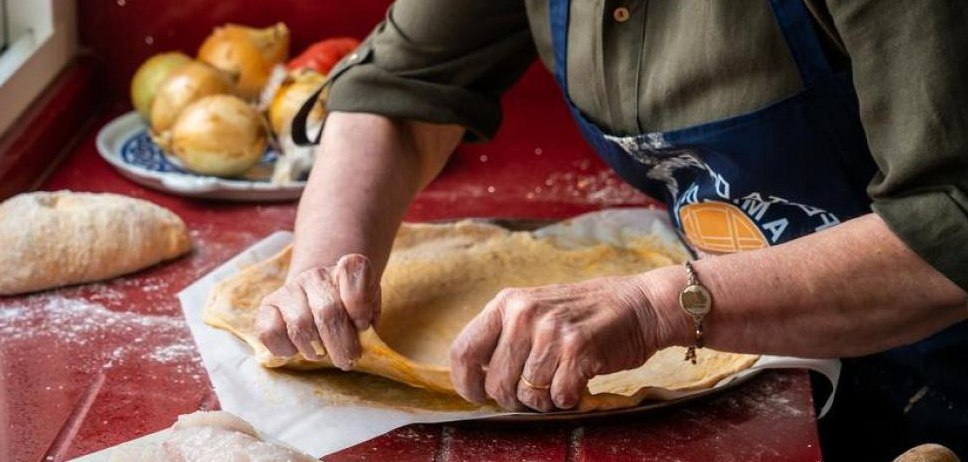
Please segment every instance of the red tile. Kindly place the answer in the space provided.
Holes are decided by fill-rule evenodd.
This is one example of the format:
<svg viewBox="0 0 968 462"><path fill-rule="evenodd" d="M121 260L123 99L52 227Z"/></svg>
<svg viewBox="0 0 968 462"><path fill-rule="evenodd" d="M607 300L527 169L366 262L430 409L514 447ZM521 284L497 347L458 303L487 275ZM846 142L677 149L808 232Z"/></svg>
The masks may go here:
<svg viewBox="0 0 968 462"><path fill-rule="evenodd" d="M546 427L539 425L520 426L495 423L470 426L450 426L444 427L437 460L443 462L478 461L483 462L514 461L559 462L566 460L570 429L559 426Z"/></svg>
<svg viewBox="0 0 968 462"><path fill-rule="evenodd" d="M441 427L430 425L412 425L394 431L390 433L324 458L325 462L352 462L375 461L417 462L431 462L436 460L435 455L441 439Z"/></svg>
<svg viewBox="0 0 968 462"><path fill-rule="evenodd" d="M577 448L578 461L796 461L821 461L809 389L809 381L805 371L767 372L747 383L712 398L626 419L620 422L587 425Z"/></svg>

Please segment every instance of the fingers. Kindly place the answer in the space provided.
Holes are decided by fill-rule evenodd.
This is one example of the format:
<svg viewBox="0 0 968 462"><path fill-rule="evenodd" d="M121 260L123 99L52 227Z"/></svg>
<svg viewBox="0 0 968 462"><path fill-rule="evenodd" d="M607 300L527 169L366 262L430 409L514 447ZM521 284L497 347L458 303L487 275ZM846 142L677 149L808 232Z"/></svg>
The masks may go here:
<svg viewBox="0 0 968 462"><path fill-rule="evenodd" d="M537 325L534 341L531 347L531 351L521 373L521 379L517 385L517 397L520 402L530 408L542 412L549 412L555 410L556 406L551 397L551 385L558 365L560 354L557 338L557 332L552 325L554 321L546 320L541 322Z"/></svg>
<svg viewBox="0 0 968 462"><path fill-rule="evenodd" d="M451 379L457 392L465 399L471 402L480 403L487 400L487 395L485 389L485 374L484 367L490 363L491 357L500 337L502 329L502 316L499 306L499 299L494 299L464 328L452 344L450 355Z"/></svg>
<svg viewBox="0 0 968 462"><path fill-rule="evenodd" d="M343 369L349 369L362 353L357 332L374 324L379 312L380 297L379 280L374 276L369 259L360 254L349 254L340 259L335 267L324 268L320 267L302 272L291 282L266 297L260 308L257 327L260 339L273 354L281 356L290 356L299 351L308 360L317 360L328 354L334 365Z"/></svg>
<svg viewBox="0 0 968 462"><path fill-rule="evenodd" d="M276 356L287 357L295 355L298 351L289 339L285 322L277 307L273 305L263 303L259 308L256 321L257 329L259 333L259 340L265 345L269 352Z"/></svg>
<svg viewBox="0 0 968 462"><path fill-rule="evenodd" d="M513 322L509 325L505 322L505 328L501 334L497 345L492 355L485 378L485 390L503 409L511 411L522 411L527 408L517 399L518 393L518 385L524 365L530 353L531 339L527 332Z"/></svg>
<svg viewBox="0 0 968 462"><path fill-rule="evenodd" d="M336 265L335 274L339 289L340 298L357 330L364 330L373 324L379 313L379 281L374 276L369 259L361 254L349 254L341 258Z"/></svg>
<svg viewBox="0 0 968 462"><path fill-rule="evenodd" d="M322 268L301 273L295 280L302 288L307 300L309 308L307 311L313 320L314 331L321 339L334 365L344 370L351 369L355 360L361 355L362 351L356 329L342 302L337 284L330 272Z"/></svg>
<svg viewBox="0 0 968 462"><path fill-rule="evenodd" d="M551 382L550 395L555 407L565 410L575 408L587 386L588 381L600 372L600 363L583 354L586 348L580 340L576 340L572 337L562 340L561 357L558 367Z"/></svg>
<svg viewBox="0 0 968 462"><path fill-rule="evenodd" d="M266 298L266 302L275 306L285 322L288 338L302 356L309 360L316 360L321 359L316 349L321 340L316 328L315 322L305 296L301 290L293 290L288 287L284 287L279 291L272 294Z"/></svg>

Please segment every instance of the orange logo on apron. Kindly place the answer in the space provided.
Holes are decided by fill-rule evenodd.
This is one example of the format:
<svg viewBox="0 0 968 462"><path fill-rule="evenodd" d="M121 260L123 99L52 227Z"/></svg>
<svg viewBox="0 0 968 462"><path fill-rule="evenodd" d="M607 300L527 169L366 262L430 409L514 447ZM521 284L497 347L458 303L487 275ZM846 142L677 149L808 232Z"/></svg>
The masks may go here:
<svg viewBox="0 0 968 462"><path fill-rule="evenodd" d="M679 216L682 230L690 244L695 248L711 254L721 254L763 248L769 245L767 239L753 221L739 208L731 204L723 202L702 202L683 206L679 212Z"/></svg>

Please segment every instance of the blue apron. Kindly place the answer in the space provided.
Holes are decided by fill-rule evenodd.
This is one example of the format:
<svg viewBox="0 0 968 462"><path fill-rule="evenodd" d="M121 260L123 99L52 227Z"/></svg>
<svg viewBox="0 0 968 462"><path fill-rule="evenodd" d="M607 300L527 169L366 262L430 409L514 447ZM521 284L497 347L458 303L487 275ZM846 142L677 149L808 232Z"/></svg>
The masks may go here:
<svg viewBox="0 0 968 462"><path fill-rule="evenodd" d="M826 58L803 0L771 0L772 10L805 85L801 92L750 113L673 131L645 133L633 136L611 136L589 121L568 97L567 67L570 0L548 0L555 66L554 73L583 136L601 157L627 182L665 204L684 242L699 256L755 249L784 242L871 212L869 198L864 190L877 170L868 148L849 71L834 71ZM846 360L833 411L820 423L825 452L836 458L851 448L864 450L864 460L889 459L919 442L934 441L968 452L968 376L965 372L968 349L968 323L962 323L917 344L866 357ZM880 427L871 424L871 415L881 416Z"/></svg>

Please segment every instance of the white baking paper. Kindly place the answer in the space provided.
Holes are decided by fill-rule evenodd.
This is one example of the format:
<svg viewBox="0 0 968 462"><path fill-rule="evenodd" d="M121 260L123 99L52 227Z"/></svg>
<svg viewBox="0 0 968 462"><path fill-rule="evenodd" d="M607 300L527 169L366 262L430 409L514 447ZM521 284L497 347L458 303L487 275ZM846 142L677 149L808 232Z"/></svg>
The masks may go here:
<svg viewBox="0 0 968 462"><path fill-rule="evenodd" d="M273 256L291 241L291 233L281 232L269 236L182 291L178 297L222 408L248 421L262 434L316 457L320 457L368 440L397 428L410 424L476 419L505 415L487 409L462 412L390 409L351 402L337 403L321 398L318 388L280 373L260 367L247 345L227 332L210 327L201 321L201 312L215 283L234 275L242 268ZM564 245L581 245L591 242L607 242L617 245L647 236L652 236L671 247L681 248L664 212L650 209L617 209L591 213L538 230L539 235L552 236ZM806 367L822 372L836 385L840 362L770 357L763 357L753 369L772 368ZM719 386L724 386L737 377L723 379Z"/></svg>

